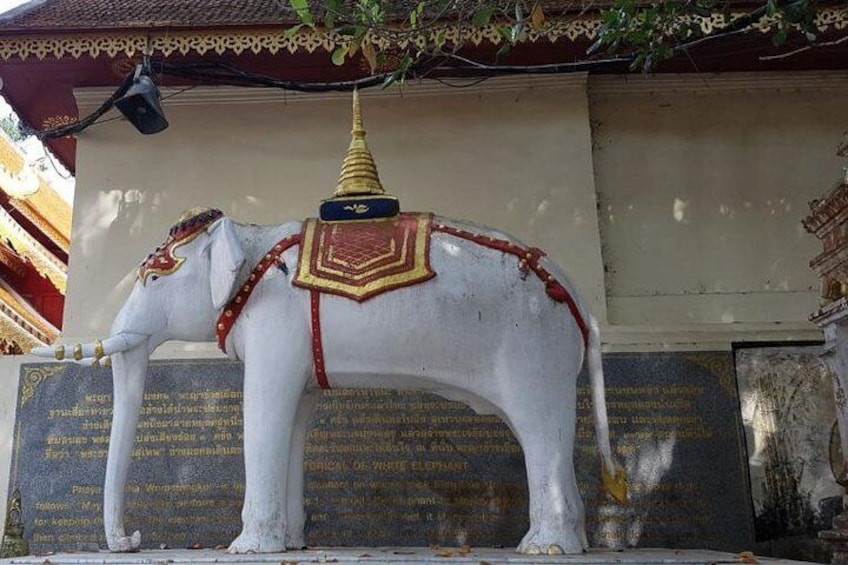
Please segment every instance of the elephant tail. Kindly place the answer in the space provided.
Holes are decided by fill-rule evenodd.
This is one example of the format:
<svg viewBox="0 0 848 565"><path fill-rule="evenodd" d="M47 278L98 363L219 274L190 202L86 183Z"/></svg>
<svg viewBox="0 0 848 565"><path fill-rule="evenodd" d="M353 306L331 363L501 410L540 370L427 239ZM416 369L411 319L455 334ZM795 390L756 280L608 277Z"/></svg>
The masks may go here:
<svg viewBox="0 0 848 565"><path fill-rule="evenodd" d="M589 314L586 321L588 322L587 361L594 413L597 442L602 461L602 469L603 485L610 496L622 505L628 498L628 489L626 473L623 467L614 461L609 436L609 427L606 407L604 377L602 363L600 332L597 320Z"/></svg>

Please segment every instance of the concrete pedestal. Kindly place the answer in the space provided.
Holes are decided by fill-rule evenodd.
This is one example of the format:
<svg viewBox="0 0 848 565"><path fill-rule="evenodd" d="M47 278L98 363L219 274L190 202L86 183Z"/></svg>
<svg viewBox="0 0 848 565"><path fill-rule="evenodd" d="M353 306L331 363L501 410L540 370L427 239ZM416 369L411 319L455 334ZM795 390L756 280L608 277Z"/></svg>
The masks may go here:
<svg viewBox="0 0 848 565"><path fill-rule="evenodd" d="M583 554L562 556L529 556L517 554L511 549L469 548L445 548L433 549L417 548L339 548L313 549L274 554L229 555L225 550L173 550L147 551L131 554L115 554L106 552L88 553L69 553L6 559L0 560L0 565L124 565L208 564L261 565L267 564L282 565L313 563L349 563L375 565L407 565L420 563L492 565L530 565L537 564L560 565L670 565L675 564L700 565L735 564L787 565L803 563L801 562L705 550L644 549L621 551L606 551L594 550Z"/></svg>

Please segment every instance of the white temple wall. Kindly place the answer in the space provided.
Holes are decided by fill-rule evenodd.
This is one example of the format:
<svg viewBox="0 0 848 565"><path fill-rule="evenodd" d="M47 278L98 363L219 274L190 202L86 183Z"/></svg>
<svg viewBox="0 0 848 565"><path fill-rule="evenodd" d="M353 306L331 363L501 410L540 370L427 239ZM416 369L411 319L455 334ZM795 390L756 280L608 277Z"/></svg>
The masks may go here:
<svg viewBox="0 0 848 565"><path fill-rule="evenodd" d="M818 283L806 263L818 252L816 240L800 226L810 200L833 186L844 163L834 154L848 116L840 101L848 90L848 74L736 75L681 77L559 77L498 79L467 89L412 84L403 90L365 91L363 98L368 138L386 189L400 197L405 210L430 210L499 227L548 252L565 267L604 325L608 350L727 349L732 342L817 339L819 334L806 319L817 303ZM272 90L195 89L165 101L170 129L146 138L120 119L92 128L80 136L73 240L64 335L80 340L105 335L115 312L132 284L135 266L159 242L183 209L200 204L215 206L243 222L269 223L316 214L318 202L332 193L349 136L349 95L283 95ZM79 92L83 113L103 100L105 90Z"/></svg>
<svg viewBox="0 0 848 565"><path fill-rule="evenodd" d="M846 162L835 154L848 122L848 113L843 102L848 90L848 75L810 73L788 77L777 74L679 77L596 77L590 81L590 104L593 129L594 164L606 282L608 322L628 335L612 335L610 341L660 348L669 343L685 347L686 342L718 345L738 341L820 339L806 319L818 306L819 282L807 263L822 250L817 239L804 231L801 221L809 211L808 202L834 187Z"/></svg>
<svg viewBox="0 0 848 565"><path fill-rule="evenodd" d="M170 128L157 136L143 137L124 121L114 121L88 130L79 138L75 216L64 334L81 337L106 335L116 310L133 282L135 267L164 237L183 209L202 204L217 207L243 222L270 223L316 215L319 201L332 195L350 137L350 95L284 96L277 92L226 89L188 92L165 103ZM495 81L486 88L460 89L432 85L363 93L363 110L368 139L386 190L400 198L404 210L431 210L439 214L466 218L513 232L525 241L547 250L567 268L600 317L604 318L605 300L592 164L585 76L543 81ZM81 103L102 101L103 92L81 94Z"/></svg>

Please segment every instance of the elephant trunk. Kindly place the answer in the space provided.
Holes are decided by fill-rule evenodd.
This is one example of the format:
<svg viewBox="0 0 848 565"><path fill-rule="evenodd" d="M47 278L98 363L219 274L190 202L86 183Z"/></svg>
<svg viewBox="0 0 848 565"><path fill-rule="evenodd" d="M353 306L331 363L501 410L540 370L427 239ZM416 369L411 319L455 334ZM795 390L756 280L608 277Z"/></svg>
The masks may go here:
<svg viewBox="0 0 848 565"><path fill-rule="evenodd" d="M85 359L96 359L133 349L148 337L141 334L121 332L101 342L97 341L93 343L77 344L73 349L73 358L78 361ZM34 348L30 353L37 356L54 358L62 361L70 352L66 352L64 344L57 346L43 346Z"/></svg>
<svg viewBox="0 0 848 565"><path fill-rule="evenodd" d="M146 339L129 349L118 352L113 356L113 413L104 490L104 524L108 548L114 552L132 552L138 550L141 540L140 532L136 531L130 536L126 535L123 522L125 490L144 390L144 385L148 367L149 353Z"/></svg>

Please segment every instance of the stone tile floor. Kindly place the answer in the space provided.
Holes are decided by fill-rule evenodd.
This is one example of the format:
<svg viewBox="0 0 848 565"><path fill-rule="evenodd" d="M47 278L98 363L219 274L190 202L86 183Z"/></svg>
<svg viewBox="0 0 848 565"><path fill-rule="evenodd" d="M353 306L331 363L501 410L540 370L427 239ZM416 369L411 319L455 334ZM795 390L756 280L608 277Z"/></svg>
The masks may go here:
<svg viewBox="0 0 848 565"><path fill-rule="evenodd" d="M530 565L539 564L562 565L667 565L675 564L696 565L740 564L751 565L788 565L802 562L705 550L644 549L620 551L608 551L594 550L584 554L560 556L528 556L516 554L510 549L473 548L325 548L273 554L253 554L231 555L222 550L149 550L127 554L116 554L105 552L67 553L6 559L0 560L0 565L185 565L212 563L242 565L290 565L312 563L350 563L374 565L409 565L417 563L449 565L469 564L480 565Z"/></svg>

